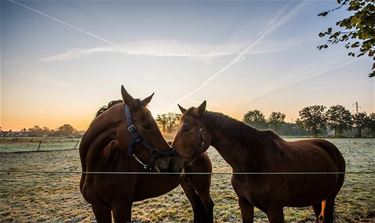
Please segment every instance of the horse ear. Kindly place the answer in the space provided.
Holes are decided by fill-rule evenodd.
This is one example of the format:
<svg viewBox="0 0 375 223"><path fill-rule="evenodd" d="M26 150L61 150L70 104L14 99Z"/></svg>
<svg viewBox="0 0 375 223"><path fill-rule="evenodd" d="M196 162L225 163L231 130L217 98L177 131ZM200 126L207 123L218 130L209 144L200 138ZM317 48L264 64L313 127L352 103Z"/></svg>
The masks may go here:
<svg viewBox="0 0 375 223"><path fill-rule="evenodd" d="M186 112L186 111L187 110L178 104L178 106L182 114Z"/></svg>
<svg viewBox="0 0 375 223"><path fill-rule="evenodd" d="M155 93L152 93L150 96L142 100L142 104L145 106L147 106L150 102Z"/></svg>
<svg viewBox="0 0 375 223"><path fill-rule="evenodd" d="M199 117L201 116L206 109L206 100L204 100L195 110L195 114Z"/></svg>
<svg viewBox="0 0 375 223"><path fill-rule="evenodd" d="M121 87L121 92L124 103L128 105L130 107L131 107L135 104L135 100L134 99L125 89L123 85Z"/></svg>

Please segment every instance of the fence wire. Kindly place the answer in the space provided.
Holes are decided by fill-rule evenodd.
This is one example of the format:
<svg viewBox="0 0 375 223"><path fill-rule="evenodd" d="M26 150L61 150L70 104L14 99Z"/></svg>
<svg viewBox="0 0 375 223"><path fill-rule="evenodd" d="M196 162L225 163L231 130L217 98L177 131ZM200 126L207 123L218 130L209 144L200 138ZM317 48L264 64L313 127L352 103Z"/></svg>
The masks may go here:
<svg viewBox="0 0 375 223"><path fill-rule="evenodd" d="M43 174L82 174L105 175L183 175L181 174L188 175L319 175L354 174L375 174L375 171L359 171L337 172L233 172L235 173L229 172L137 172L115 171L116 172L110 171L92 171L88 172L82 171L51 171L29 170L0 170L0 173L6 174L17 173Z"/></svg>
<svg viewBox="0 0 375 223"><path fill-rule="evenodd" d="M78 149L78 146L81 140L80 139L68 138L36 139L32 139L26 140L22 138L17 141L16 138L12 138L8 139L0 141L0 153L18 153L41 152L45 152L58 151L71 150Z"/></svg>

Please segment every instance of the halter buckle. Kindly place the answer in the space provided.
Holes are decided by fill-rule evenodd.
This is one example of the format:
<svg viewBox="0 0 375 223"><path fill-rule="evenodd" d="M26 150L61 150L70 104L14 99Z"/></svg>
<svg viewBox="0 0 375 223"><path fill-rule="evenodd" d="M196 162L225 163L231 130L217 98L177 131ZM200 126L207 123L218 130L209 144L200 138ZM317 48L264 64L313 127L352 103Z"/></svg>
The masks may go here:
<svg viewBox="0 0 375 223"><path fill-rule="evenodd" d="M128 130L128 131L132 133L136 132L137 128L136 129L135 125L131 125L127 128Z"/></svg>
<svg viewBox="0 0 375 223"><path fill-rule="evenodd" d="M152 157L156 158L157 157L159 156L159 151L155 149L152 149L154 150L150 150L152 151L150 152Z"/></svg>

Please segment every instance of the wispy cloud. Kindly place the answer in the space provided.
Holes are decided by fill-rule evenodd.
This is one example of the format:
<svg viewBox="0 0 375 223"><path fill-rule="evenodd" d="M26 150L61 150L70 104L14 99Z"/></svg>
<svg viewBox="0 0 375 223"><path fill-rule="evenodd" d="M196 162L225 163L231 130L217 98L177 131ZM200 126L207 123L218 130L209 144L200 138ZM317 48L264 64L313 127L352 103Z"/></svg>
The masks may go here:
<svg viewBox="0 0 375 223"><path fill-rule="evenodd" d="M243 42L212 44L190 43L186 43L174 40L155 40L151 41L147 41L127 43L120 46L116 49L106 46L102 46L90 48L79 48L67 50L66 52L40 59L45 62L65 60L71 60L86 57L92 55L106 53L121 53L126 55L143 56L172 57L182 57L201 60L207 60L218 57L223 56L237 55L245 47L247 43ZM260 54L281 51L289 47L299 45L300 42L293 40L281 43L268 43L258 49L248 50L245 54Z"/></svg>
<svg viewBox="0 0 375 223"><path fill-rule="evenodd" d="M236 55L236 57L223 67L204 81L201 85L187 93L171 104L168 108L170 111L176 104L189 98L205 87L212 81L225 71L240 61L242 61L246 55L258 45L262 42L265 37L281 26L286 24L292 18L299 14L304 7L306 6L306 2L302 1L296 5L293 9L286 13L287 7L285 6L280 9L277 13L266 25L258 34L256 40L251 42L252 43Z"/></svg>

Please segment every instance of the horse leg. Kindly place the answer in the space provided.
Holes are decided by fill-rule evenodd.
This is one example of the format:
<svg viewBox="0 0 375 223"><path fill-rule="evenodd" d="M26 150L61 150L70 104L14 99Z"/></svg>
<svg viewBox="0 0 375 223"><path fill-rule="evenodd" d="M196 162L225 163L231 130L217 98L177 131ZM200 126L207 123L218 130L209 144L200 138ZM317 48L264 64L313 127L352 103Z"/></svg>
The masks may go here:
<svg viewBox="0 0 375 223"><path fill-rule="evenodd" d="M321 213L322 208L322 204L320 203L313 205L312 207L314 211L314 213L316 217L316 222L319 223L320 219L319 221L319 217Z"/></svg>
<svg viewBox="0 0 375 223"><path fill-rule="evenodd" d="M182 187L192 207L194 215L194 223L206 222L207 219L205 209L203 204L198 195L189 181L186 177L181 181L180 185L182 186Z"/></svg>
<svg viewBox="0 0 375 223"><path fill-rule="evenodd" d="M206 216L206 221L204 222L213 222L213 213L214 203L210 195L211 176L212 175L209 174L205 175L193 175L189 176L190 181L192 186L196 192L200 199L200 200L203 204L205 210Z"/></svg>
<svg viewBox="0 0 375 223"><path fill-rule="evenodd" d="M283 207L271 207L271 208L267 208L267 212L266 213L270 223L284 223Z"/></svg>
<svg viewBox="0 0 375 223"><path fill-rule="evenodd" d="M214 204L212 200L210 195L211 175L209 174L204 174L200 175L187 175L185 178L185 184L189 184L191 188L192 192L196 198L194 199L200 208L203 207L203 211L198 211L203 215L198 219L203 219L199 222L213 222L213 210ZM194 164L185 168L185 172L199 172L212 173L212 165L210 159L206 153L202 153L194 162Z"/></svg>
<svg viewBox="0 0 375 223"><path fill-rule="evenodd" d="M239 197L238 198L238 203L240 207L242 220L243 223L253 223L254 213L254 206L245 200Z"/></svg>
<svg viewBox="0 0 375 223"><path fill-rule="evenodd" d="M330 197L328 198L322 202L322 212L320 217L319 217L322 223L333 223L334 221L334 211L335 197Z"/></svg>
<svg viewBox="0 0 375 223"><path fill-rule="evenodd" d="M118 205L114 205L113 209L113 213L114 221L116 223L131 222L131 216L132 202L128 202L130 203L122 203Z"/></svg>
<svg viewBox="0 0 375 223"><path fill-rule="evenodd" d="M110 209L97 204L92 204L92 209L94 213L96 220L99 223L111 223L112 219L111 218L111 211Z"/></svg>

